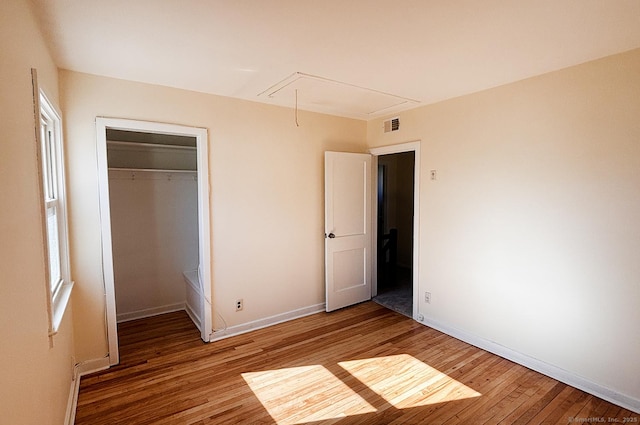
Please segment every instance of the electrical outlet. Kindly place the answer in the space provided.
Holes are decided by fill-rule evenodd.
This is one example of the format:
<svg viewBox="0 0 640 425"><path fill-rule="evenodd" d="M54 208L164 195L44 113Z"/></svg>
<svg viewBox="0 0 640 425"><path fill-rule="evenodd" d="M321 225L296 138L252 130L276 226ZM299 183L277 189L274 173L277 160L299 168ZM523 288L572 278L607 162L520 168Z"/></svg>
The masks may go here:
<svg viewBox="0 0 640 425"><path fill-rule="evenodd" d="M437 180L437 170L430 170L430 179L433 180Z"/></svg>
<svg viewBox="0 0 640 425"><path fill-rule="evenodd" d="M240 299L236 300L236 305L235 309L236 311L240 311L243 310L243 299Z"/></svg>
<svg viewBox="0 0 640 425"><path fill-rule="evenodd" d="M430 304L431 300L431 293L429 292L425 292L425 302L429 304Z"/></svg>

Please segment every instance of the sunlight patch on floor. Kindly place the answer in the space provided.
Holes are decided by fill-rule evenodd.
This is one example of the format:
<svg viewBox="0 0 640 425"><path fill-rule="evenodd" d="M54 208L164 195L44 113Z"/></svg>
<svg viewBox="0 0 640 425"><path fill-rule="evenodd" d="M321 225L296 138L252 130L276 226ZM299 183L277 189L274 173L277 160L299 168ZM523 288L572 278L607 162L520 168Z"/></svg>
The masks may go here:
<svg viewBox="0 0 640 425"><path fill-rule="evenodd" d="M377 410L368 403L353 390L324 367L319 365L308 366L256 372L243 373L242 377L271 416L279 424L298 424L374 412Z"/></svg>
<svg viewBox="0 0 640 425"><path fill-rule="evenodd" d="M331 366L314 365L256 372L243 373L242 377L277 424L299 424L377 412L376 405L380 410L393 409L406 409L481 396L478 392L408 354L396 355L339 362L333 369L339 368L332 373Z"/></svg>
<svg viewBox="0 0 640 425"><path fill-rule="evenodd" d="M419 360L407 354L341 362L338 364L381 397L396 408L403 409L481 396L478 392Z"/></svg>

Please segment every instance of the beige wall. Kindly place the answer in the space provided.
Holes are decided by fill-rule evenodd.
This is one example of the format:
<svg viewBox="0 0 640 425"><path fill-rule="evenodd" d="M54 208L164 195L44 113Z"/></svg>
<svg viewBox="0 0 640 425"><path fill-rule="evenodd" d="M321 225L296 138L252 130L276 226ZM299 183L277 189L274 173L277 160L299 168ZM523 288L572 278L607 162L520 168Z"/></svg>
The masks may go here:
<svg viewBox="0 0 640 425"><path fill-rule="evenodd" d="M498 344L557 367L630 398L640 407L640 307L640 221L640 49L586 64L400 114L401 131L384 135L381 120L369 121L367 140L371 147L421 139L421 182L419 274L420 293L431 291L431 304L420 303L418 310L430 320ZM438 170L438 180L429 180L430 169Z"/></svg>
<svg viewBox="0 0 640 425"><path fill-rule="evenodd" d="M100 228L97 191L95 117L102 116L167 122L207 128L209 133L210 158L212 267L215 313L221 313L229 327L324 302L323 260L323 151L328 150L365 151L366 122L302 112L299 117L300 127L296 129L293 110L204 94L70 72L61 71L62 102L66 115L66 133L70 166L72 270L77 282L74 304L77 355L83 360L100 358L108 351L104 328L104 304L100 249ZM235 312L234 303L237 298L244 298L244 311ZM214 313L216 327L222 327L221 321Z"/></svg>
<svg viewBox="0 0 640 425"><path fill-rule="evenodd" d="M0 353L0 422L8 424L62 424L71 387L73 359L72 312L67 310L58 334L53 339L53 348L49 345L43 237L38 182L32 88L30 68L37 67L40 85L54 104L58 102L57 70L50 56L27 1L15 0L3 0L0 4L0 108L2 123L0 127L0 181L3 205L0 210L0 327L2 334Z"/></svg>

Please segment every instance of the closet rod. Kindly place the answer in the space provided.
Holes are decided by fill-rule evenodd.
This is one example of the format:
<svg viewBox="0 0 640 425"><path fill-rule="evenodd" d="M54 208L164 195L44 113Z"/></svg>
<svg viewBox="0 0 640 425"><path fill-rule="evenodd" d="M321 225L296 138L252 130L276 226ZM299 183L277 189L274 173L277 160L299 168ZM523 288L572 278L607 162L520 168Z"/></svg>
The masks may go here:
<svg viewBox="0 0 640 425"><path fill-rule="evenodd" d="M109 167L108 170L111 171L115 171L138 172L149 172L172 173L197 173L197 170L189 170L167 169L155 169L133 168L125 168Z"/></svg>

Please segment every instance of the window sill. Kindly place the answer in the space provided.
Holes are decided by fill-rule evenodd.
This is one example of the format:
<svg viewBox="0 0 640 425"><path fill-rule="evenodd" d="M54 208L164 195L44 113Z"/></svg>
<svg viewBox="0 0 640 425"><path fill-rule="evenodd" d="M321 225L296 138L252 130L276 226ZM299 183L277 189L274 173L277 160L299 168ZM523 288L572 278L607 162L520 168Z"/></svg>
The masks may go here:
<svg viewBox="0 0 640 425"><path fill-rule="evenodd" d="M52 310L51 329L49 333L50 337L57 334L69 302L74 282L70 282L68 283L63 283L55 295L52 306Z"/></svg>

